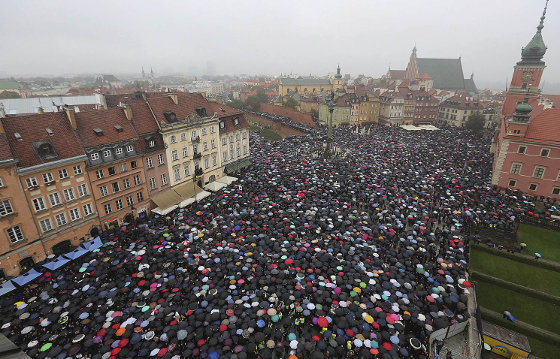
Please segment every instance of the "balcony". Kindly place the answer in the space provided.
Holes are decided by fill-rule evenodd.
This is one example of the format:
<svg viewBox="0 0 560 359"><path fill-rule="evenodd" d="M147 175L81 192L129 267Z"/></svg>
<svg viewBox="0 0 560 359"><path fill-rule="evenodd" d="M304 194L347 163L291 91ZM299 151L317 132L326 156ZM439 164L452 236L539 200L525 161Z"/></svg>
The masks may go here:
<svg viewBox="0 0 560 359"><path fill-rule="evenodd" d="M195 153L193 156L193 160L196 160L201 159L202 155L200 152L199 153Z"/></svg>
<svg viewBox="0 0 560 359"><path fill-rule="evenodd" d="M197 176L197 178L203 175L203 171L202 168L198 167L200 168L195 168L195 172L194 174L196 178Z"/></svg>
<svg viewBox="0 0 560 359"><path fill-rule="evenodd" d="M197 137L191 138L191 141L194 143L200 143L200 136L195 136Z"/></svg>

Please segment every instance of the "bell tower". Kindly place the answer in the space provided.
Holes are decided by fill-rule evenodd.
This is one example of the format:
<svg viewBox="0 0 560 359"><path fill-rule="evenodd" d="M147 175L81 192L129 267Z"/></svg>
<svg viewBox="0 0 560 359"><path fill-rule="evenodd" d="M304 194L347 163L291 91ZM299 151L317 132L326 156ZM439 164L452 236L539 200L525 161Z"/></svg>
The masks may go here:
<svg viewBox="0 0 560 359"><path fill-rule="evenodd" d="M544 23L548 2L547 0L539 25L537 27L537 32L526 46L522 48L521 59L514 67L514 72L510 86L509 93L514 94L530 93L531 95L535 95L539 93L539 87L542 75L545 67L545 63L542 59L546 52L547 48L543 40L541 32L544 27Z"/></svg>

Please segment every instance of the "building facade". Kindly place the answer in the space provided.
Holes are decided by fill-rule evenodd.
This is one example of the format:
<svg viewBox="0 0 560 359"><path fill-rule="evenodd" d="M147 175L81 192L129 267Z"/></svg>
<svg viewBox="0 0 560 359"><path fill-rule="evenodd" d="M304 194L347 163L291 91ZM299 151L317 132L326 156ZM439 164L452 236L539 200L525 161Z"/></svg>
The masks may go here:
<svg viewBox="0 0 560 359"><path fill-rule="evenodd" d="M499 131L493 141L494 160L492 178L492 183L500 187L519 190L537 196L551 197L560 200L560 109L545 106L539 99L540 95L538 91L543 70L545 65L543 59L547 49L542 38L541 32L544 27L544 22L546 11L546 6L536 32L526 47L522 49L521 60L514 68L514 76L502 110L502 117ZM519 101L520 95L524 98Z"/></svg>
<svg viewBox="0 0 560 359"><path fill-rule="evenodd" d="M71 119L63 112L37 115L12 117L1 119L12 151L17 160L17 172L38 233L36 237L26 238L25 232L21 239L26 245L19 249L20 261L26 260L25 264L20 266L22 270L28 269L33 263L41 260L50 254L61 254L99 231L99 221L86 168L86 157L71 126Z"/></svg>
<svg viewBox="0 0 560 359"><path fill-rule="evenodd" d="M379 97L372 94L368 94L360 96L359 112L358 123L379 123L380 105Z"/></svg>
<svg viewBox="0 0 560 359"><path fill-rule="evenodd" d="M304 79L300 78L296 79L292 78L281 78L279 84L279 96L285 96L295 93L303 95L313 95L317 96L325 92L332 93L343 87L343 81L340 66L338 66L336 75L331 79Z"/></svg>
<svg viewBox="0 0 560 359"><path fill-rule="evenodd" d="M220 117L219 122L219 144L221 156L221 164L226 174L234 174L238 171L250 165L250 161L249 130L250 125L240 113L232 115Z"/></svg>
<svg viewBox="0 0 560 359"><path fill-rule="evenodd" d="M350 124L351 108L351 103L349 98L347 94L344 94L336 99L333 105L332 122L333 126L336 127L345 124ZM319 120L327 124L328 124L330 117L329 106L331 105L328 103L321 103L319 106Z"/></svg>

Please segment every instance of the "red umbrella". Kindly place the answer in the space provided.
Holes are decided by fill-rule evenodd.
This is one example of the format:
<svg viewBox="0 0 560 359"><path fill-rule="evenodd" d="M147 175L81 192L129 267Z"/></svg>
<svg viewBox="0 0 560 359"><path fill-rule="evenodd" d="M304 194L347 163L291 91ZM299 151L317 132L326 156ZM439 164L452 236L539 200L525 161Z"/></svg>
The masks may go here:
<svg viewBox="0 0 560 359"><path fill-rule="evenodd" d="M318 325L323 328L327 328L329 323L327 319L324 317L319 317L317 321Z"/></svg>
<svg viewBox="0 0 560 359"><path fill-rule="evenodd" d="M387 342L385 342L381 345L388 351L392 350L392 348L393 348L391 344Z"/></svg>

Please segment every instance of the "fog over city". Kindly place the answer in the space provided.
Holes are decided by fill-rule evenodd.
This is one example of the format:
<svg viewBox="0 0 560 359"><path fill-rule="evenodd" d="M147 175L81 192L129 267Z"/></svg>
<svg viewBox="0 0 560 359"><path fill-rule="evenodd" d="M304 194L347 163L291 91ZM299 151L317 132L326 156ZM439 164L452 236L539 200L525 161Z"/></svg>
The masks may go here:
<svg viewBox="0 0 560 359"><path fill-rule="evenodd" d="M293 74L322 76L334 72L339 62L344 74L380 77L390 68L405 69L412 49L416 44L419 57L452 58L461 57L465 79L473 73L479 88L503 89L515 63L520 60L521 48L533 36L544 6L544 0L474 0L466 2L443 0L397 1L203 1L111 1L79 2L59 0L33 3L9 0L2 2L0 77L36 75L60 75L105 73L130 74L152 67L157 75L172 74L207 75L238 74ZM542 36L549 49L544 57L547 67L543 78L544 92L554 92L560 89L560 21L546 21ZM560 8L558 2L552 1L548 8L548 18L556 18Z"/></svg>

